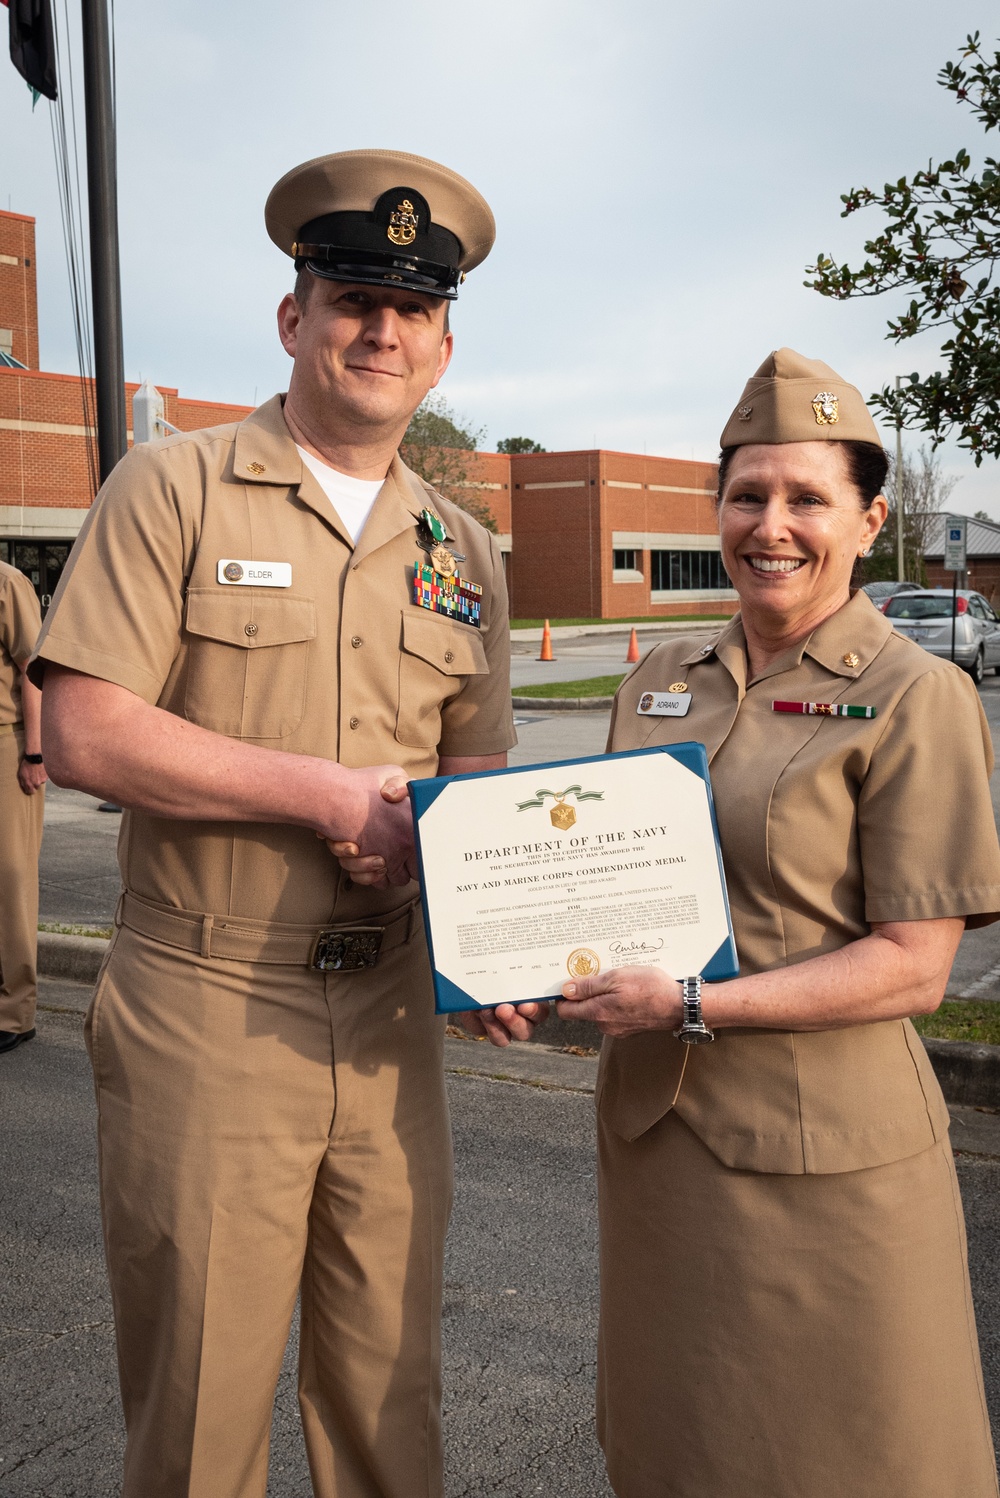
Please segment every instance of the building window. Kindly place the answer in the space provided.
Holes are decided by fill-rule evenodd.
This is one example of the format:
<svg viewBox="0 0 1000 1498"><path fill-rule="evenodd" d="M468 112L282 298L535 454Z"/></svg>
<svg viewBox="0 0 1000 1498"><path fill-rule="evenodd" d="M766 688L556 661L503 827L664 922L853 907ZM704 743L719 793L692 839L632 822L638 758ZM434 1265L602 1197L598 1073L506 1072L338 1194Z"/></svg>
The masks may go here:
<svg viewBox="0 0 1000 1498"><path fill-rule="evenodd" d="M32 583L39 598L43 612L48 608L73 544L71 539L60 541L28 541L18 538L0 539L0 560L16 567L26 575Z"/></svg>
<svg viewBox="0 0 1000 1498"><path fill-rule="evenodd" d="M653 592L678 590L726 590L732 586L722 564L721 554L717 551L679 551L653 550L651 554L651 588Z"/></svg>
<svg viewBox="0 0 1000 1498"><path fill-rule="evenodd" d="M613 568L617 571L638 571L637 558L637 552L633 549L613 549Z"/></svg>

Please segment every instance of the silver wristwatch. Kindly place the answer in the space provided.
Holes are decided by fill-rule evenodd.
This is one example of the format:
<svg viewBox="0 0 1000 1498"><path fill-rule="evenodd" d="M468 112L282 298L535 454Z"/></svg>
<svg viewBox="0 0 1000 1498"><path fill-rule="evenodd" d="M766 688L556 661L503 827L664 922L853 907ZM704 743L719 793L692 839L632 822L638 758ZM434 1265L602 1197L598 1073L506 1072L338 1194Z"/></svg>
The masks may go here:
<svg viewBox="0 0 1000 1498"><path fill-rule="evenodd" d="M700 1044L714 1041L714 1032L705 1025L702 1014L701 991L701 976L686 977L682 982L682 1026L673 1032L676 1038L688 1044Z"/></svg>

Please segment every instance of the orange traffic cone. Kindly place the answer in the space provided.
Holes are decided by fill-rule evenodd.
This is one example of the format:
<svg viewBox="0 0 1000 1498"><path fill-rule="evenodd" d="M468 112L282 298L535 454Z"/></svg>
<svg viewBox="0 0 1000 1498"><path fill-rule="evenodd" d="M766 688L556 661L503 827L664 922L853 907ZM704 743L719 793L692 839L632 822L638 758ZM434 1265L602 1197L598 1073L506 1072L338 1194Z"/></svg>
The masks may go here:
<svg viewBox="0 0 1000 1498"><path fill-rule="evenodd" d="M632 627L627 654L625 658L625 663L637 663L640 659L640 654L636 629Z"/></svg>
<svg viewBox="0 0 1000 1498"><path fill-rule="evenodd" d="M537 659L542 662L553 662L555 658L552 651L552 644L549 620L547 618L544 622L540 656Z"/></svg>

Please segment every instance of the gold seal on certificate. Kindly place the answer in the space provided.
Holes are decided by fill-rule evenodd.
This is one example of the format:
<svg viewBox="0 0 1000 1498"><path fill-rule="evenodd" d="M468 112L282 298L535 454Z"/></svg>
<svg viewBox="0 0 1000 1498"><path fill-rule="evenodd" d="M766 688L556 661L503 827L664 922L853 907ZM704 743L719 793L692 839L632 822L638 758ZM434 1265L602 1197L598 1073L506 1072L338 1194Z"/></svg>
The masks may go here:
<svg viewBox="0 0 1000 1498"><path fill-rule="evenodd" d="M568 976L583 977L630 963L656 965L675 976L730 977L738 971L703 745L681 744L543 766L416 781L410 784L424 891L424 909L438 1009L444 1012L557 996Z"/></svg>

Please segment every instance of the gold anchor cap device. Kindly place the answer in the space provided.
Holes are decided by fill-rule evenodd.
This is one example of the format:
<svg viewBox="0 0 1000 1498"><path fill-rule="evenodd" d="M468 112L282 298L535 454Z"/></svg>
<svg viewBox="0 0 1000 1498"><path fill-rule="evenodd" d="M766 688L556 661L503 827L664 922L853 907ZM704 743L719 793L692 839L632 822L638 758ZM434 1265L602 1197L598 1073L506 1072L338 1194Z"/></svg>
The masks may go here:
<svg viewBox="0 0 1000 1498"><path fill-rule="evenodd" d="M432 160L396 150L363 149L320 156L291 169L272 189L264 209L267 232L278 248L294 259L296 271L306 268L323 279L415 290L453 300L466 273L480 264L493 246L496 229L493 215L483 196L461 175Z"/></svg>

